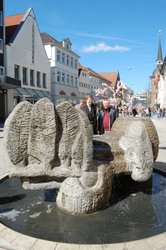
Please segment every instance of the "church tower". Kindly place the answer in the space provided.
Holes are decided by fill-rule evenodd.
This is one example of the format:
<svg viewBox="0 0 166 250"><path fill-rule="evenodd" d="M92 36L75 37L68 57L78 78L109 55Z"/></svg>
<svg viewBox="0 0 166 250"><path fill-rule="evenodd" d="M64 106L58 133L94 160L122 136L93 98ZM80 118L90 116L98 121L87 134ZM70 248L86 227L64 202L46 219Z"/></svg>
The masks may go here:
<svg viewBox="0 0 166 250"><path fill-rule="evenodd" d="M161 45L161 41L160 32L159 34L159 38L158 51L156 62L158 68L160 68L163 63L162 50Z"/></svg>

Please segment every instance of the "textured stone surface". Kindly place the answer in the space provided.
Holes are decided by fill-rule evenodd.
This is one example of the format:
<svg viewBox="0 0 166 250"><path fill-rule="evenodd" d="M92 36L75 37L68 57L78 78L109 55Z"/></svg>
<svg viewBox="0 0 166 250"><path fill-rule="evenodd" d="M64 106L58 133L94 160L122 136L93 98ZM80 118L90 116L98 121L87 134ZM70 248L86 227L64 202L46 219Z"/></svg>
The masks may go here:
<svg viewBox="0 0 166 250"><path fill-rule="evenodd" d="M92 164L93 158L92 135L92 129L87 117L85 113L74 108L73 105L67 102L59 104L56 108L58 114L62 125L62 134L61 138L59 142L59 153L58 155L60 159L61 165L64 168L71 168L72 171L88 170Z"/></svg>
<svg viewBox="0 0 166 250"><path fill-rule="evenodd" d="M114 174L127 173L131 173L133 179L139 181L143 181L147 180L151 176L154 159L154 154L156 154L155 158L157 157L158 149L158 135L152 122L149 118L140 119L133 118L119 117L114 123L111 132L105 134L101 137L95 138L94 145L94 152L95 158L105 161L110 161L110 166L113 168ZM154 146L154 151L152 151L152 142ZM101 144L103 149L101 151ZM149 128L149 133L147 132Z"/></svg>
<svg viewBox="0 0 166 250"><path fill-rule="evenodd" d="M55 112L53 104L46 98L44 98L39 100L39 101L35 103L31 111L31 116L29 129L28 148L28 164L31 165L36 165L36 169L39 165L43 165L43 167L46 171L51 170L53 164L56 160L57 156L56 154L57 152L55 149L56 136L57 134L56 127Z"/></svg>
<svg viewBox="0 0 166 250"><path fill-rule="evenodd" d="M98 169L97 177L96 181L92 180L92 186L89 185L89 181L87 180L87 186L86 184L86 180L83 181L82 178L67 178L62 184L58 193L57 200L57 205L63 210L69 213L74 214L86 214L94 212L103 208L108 204L108 202L110 195L112 187L112 170L109 166L105 165L101 165ZM88 174L86 177L88 178ZM90 172L89 175L91 174Z"/></svg>
<svg viewBox="0 0 166 250"><path fill-rule="evenodd" d="M4 145L6 146L9 157L12 163L16 165L20 165L24 167L27 165L28 151L27 153L28 144L29 128L29 124L31 113L32 106L29 102L25 101L20 103L14 108L12 112L9 116L5 123L4 130Z"/></svg>
<svg viewBox="0 0 166 250"><path fill-rule="evenodd" d="M129 124L134 121L142 121L145 125L152 144L152 148L153 152L154 162L157 158L159 149L159 138L155 127L151 119L146 117L137 117L133 118L127 117L119 117L114 123L111 131L114 135L118 136L118 138L122 136L120 135L123 135L127 127L131 125Z"/></svg>
<svg viewBox="0 0 166 250"><path fill-rule="evenodd" d="M153 155L151 142L145 126L143 122L141 121L137 121L136 123L134 120L126 130L124 136L121 137L120 142L119 140L120 145L125 152L124 157L124 159L126 163L126 171L132 172L131 176L134 180L139 181L144 181L150 178L151 174L152 174L153 164Z"/></svg>
<svg viewBox="0 0 166 250"><path fill-rule="evenodd" d="M17 105L5 123L5 143L9 157L14 166L9 176L20 176L23 188L32 190L39 189L59 189L57 200L57 205L63 210L72 214L78 214L91 213L103 208L107 205L111 192L113 175L121 173L130 173L133 179L137 181L145 181L151 176L153 163L157 157L158 151L158 135L152 123L147 119L132 119L120 118L116 120L110 133L107 133L102 136L98 136L93 140L93 134L92 127L86 115L83 111L75 109L72 104L65 102L60 104L55 108L52 103L47 98L43 98L33 105L27 102L23 102Z"/></svg>

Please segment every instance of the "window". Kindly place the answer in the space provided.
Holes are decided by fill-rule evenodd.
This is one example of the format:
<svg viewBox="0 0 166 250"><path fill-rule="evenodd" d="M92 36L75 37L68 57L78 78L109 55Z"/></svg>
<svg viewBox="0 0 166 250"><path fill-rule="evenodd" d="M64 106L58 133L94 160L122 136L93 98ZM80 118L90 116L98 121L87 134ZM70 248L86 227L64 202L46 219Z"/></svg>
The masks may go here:
<svg viewBox="0 0 166 250"><path fill-rule="evenodd" d="M57 82L59 83L61 79L60 80L61 74L61 72L59 70L57 73Z"/></svg>
<svg viewBox="0 0 166 250"><path fill-rule="evenodd" d="M60 50L57 50L57 61L60 62Z"/></svg>
<svg viewBox="0 0 166 250"><path fill-rule="evenodd" d="M18 65L14 65L14 77L15 79L19 79L20 74L19 70L20 72L20 66Z"/></svg>
<svg viewBox="0 0 166 250"><path fill-rule="evenodd" d="M22 70L22 80L23 84L27 85L27 68L23 67Z"/></svg>
<svg viewBox="0 0 166 250"><path fill-rule="evenodd" d="M34 86L34 70L30 69L30 85L33 86Z"/></svg>
<svg viewBox="0 0 166 250"><path fill-rule="evenodd" d="M46 88L46 73L43 73L43 80L42 78L43 82L42 80L43 86L43 88Z"/></svg>
<svg viewBox="0 0 166 250"><path fill-rule="evenodd" d="M37 87L41 87L41 75L39 71L37 71L36 74L37 83Z"/></svg>
<svg viewBox="0 0 166 250"><path fill-rule="evenodd" d="M69 74L67 74L67 78L66 81L69 86L70 83L70 78Z"/></svg>
<svg viewBox="0 0 166 250"><path fill-rule="evenodd" d="M4 75L4 71L3 68L0 68L0 75Z"/></svg>
<svg viewBox="0 0 166 250"><path fill-rule="evenodd" d="M67 55L66 58L66 64L69 65L69 55Z"/></svg>
<svg viewBox="0 0 166 250"><path fill-rule="evenodd" d="M74 81L73 76L71 76L71 84L73 87Z"/></svg>
<svg viewBox="0 0 166 250"><path fill-rule="evenodd" d="M75 77L75 87L77 87L77 77Z"/></svg>
<svg viewBox="0 0 166 250"><path fill-rule="evenodd" d="M62 83L65 83L65 73L63 71L62 76Z"/></svg>
<svg viewBox="0 0 166 250"><path fill-rule="evenodd" d="M0 26L3 26L3 14L1 10L0 13Z"/></svg>
<svg viewBox="0 0 166 250"><path fill-rule="evenodd" d="M66 54L62 53L62 63L65 63L65 55Z"/></svg>
<svg viewBox="0 0 166 250"><path fill-rule="evenodd" d="M77 59L75 59L75 67L77 70Z"/></svg>
<svg viewBox="0 0 166 250"><path fill-rule="evenodd" d="M3 50L3 39L0 39L0 51L2 54Z"/></svg>
<svg viewBox="0 0 166 250"><path fill-rule="evenodd" d="M71 67L73 67L73 57L71 57Z"/></svg>

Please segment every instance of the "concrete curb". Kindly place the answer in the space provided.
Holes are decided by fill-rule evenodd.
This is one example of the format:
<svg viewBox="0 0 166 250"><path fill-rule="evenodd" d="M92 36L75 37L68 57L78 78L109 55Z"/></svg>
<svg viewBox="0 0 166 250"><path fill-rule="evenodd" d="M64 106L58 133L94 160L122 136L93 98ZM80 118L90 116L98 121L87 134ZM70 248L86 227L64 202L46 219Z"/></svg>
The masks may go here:
<svg viewBox="0 0 166 250"><path fill-rule="evenodd" d="M0 224L0 249L21 250L27 250L31 249L36 250L87 250L142 250L140 249L148 250L166 250L166 233L164 233L151 237L140 240L128 242L111 244L91 245L84 245L74 244L62 243L44 240L32 237L16 232L15 231L8 228L2 224Z"/></svg>

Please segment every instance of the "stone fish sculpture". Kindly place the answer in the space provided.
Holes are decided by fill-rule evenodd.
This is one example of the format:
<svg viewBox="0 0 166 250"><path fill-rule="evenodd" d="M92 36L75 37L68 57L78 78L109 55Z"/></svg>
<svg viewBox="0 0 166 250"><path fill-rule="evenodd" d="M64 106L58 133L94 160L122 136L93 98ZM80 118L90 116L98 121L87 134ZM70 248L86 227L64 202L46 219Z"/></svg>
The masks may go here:
<svg viewBox="0 0 166 250"><path fill-rule="evenodd" d="M150 119L132 119L118 118L115 122L110 133L108 133L103 136L97 136L93 140L93 135L92 128L86 115L83 111L75 109L72 104L65 102L54 107L53 103L48 98L44 98L33 104L25 101L18 104L6 120L4 128L4 142L9 158L13 165L9 177L20 177L23 188L31 190L40 189L59 189L56 201L58 207L68 213L75 214L85 214L97 211L106 207L111 193L113 177L115 174L126 173L131 173L132 178L137 181L144 181L151 177L153 164L157 157L158 151L158 136L154 126Z"/></svg>

